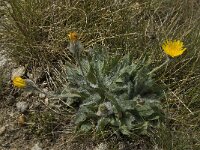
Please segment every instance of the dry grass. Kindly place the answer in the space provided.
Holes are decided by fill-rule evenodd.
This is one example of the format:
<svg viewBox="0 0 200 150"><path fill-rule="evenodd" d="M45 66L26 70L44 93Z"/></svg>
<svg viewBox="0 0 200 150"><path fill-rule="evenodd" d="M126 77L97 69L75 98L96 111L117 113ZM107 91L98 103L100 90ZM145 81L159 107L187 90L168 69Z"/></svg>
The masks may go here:
<svg viewBox="0 0 200 150"><path fill-rule="evenodd" d="M106 46L113 54L120 55L130 52L137 58L142 57L146 52L152 60L154 65L160 64L163 60L163 55L160 46L165 39L180 39L184 41L187 51L184 55L170 63L167 67L161 70L157 75L158 82L163 82L171 92L166 93L166 100L164 104L167 116L166 123L167 127L157 133L155 137L152 137L152 145L156 145L161 149L175 149L179 150L186 149L191 149L195 150L200 148L200 141L198 137L200 137L200 110L199 112L200 104L200 60L200 20L199 16L200 12L200 4L198 0L151 0L140 0L142 1L130 0L122 2L104 0L100 1L96 0L85 1L77 0L72 1L70 0L35 0L17 1L7 0L4 4L9 11L3 10L5 22L3 22L4 29L2 32L2 44L9 48L8 55L16 62L22 65L26 64L28 69L36 69L41 67L51 86L58 90L66 80L62 75L62 67L66 61L73 62L73 58L67 48L68 42L67 37L67 33L74 30L80 34L80 39L83 43L85 47L85 54L87 54L87 49L97 43Z"/></svg>

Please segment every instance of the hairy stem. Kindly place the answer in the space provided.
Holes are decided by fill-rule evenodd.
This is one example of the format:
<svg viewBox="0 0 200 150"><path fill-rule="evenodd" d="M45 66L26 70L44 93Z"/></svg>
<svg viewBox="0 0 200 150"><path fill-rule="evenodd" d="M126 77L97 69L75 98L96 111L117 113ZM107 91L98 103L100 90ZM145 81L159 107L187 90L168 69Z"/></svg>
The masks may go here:
<svg viewBox="0 0 200 150"><path fill-rule="evenodd" d="M167 57L165 62L159 66L155 68L146 75L151 75L152 74L161 68L165 65L171 60L169 59L171 58Z"/></svg>

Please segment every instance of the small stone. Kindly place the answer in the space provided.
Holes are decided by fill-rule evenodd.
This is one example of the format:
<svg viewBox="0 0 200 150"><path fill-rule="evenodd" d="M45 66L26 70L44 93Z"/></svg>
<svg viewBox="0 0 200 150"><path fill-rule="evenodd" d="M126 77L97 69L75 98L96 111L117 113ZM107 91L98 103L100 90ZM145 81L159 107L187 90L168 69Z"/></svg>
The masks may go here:
<svg viewBox="0 0 200 150"><path fill-rule="evenodd" d="M41 88L44 88L48 86L48 83L44 81L41 85Z"/></svg>
<svg viewBox="0 0 200 150"><path fill-rule="evenodd" d="M29 79L33 79L33 74L29 72L28 71L27 75Z"/></svg>
<svg viewBox="0 0 200 150"><path fill-rule="evenodd" d="M25 116L26 115L22 114L18 117L18 123L20 126L24 126L25 124Z"/></svg>
<svg viewBox="0 0 200 150"><path fill-rule="evenodd" d="M94 150L108 150L108 148L107 144L103 143L101 143L95 147Z"/></svg>
<svg viewBox="0 0 200 150"><path fill-rule="evenodd" d="M118 149L120 150L124 150L126 147L126 146L123 142L119 142L118 145L119 145Z"/></svg>
<svg viewBox="0 0 200 150"><path fill-rule="evenodd" d="M35 108L38 108L40 106L40 102L36 101L33 103Z"/></svg>
<svg viewBox="0 0 200 150"><path fill-rule="evenodd" d="M39 145L39 143L37 143L30 149L33 150L42 150L42 149Z"/></svg>
<svg viewBox="0 0 200 150"><path fill-rule="evenodd" d="M16 68L12 70L11 80L12 78L12 81L15 77L19 76L23 76L25 72L25 67L23 66Z"/></svg>
<svg viewBox="0 0 200 150"><path fill-rule="evenodd" d="M49 99L47 98L45 98L45 104L48 105L49 105Z"/></svg>
<svg viewBox="0 0 200 150"><path fill-rule="evenodd" d="M4 134L6 130L6 127L4 126L0 128L0 136Z"/></svg>
<svg viewBox="0 0 200 150"><path fill-rule="evenodd" d="M48 89L47 88L43 88L42 91L45 93L40 93L39 96L41 98L45 98L46 96L46 94L43 94L48 92Z"/></svg>
<svg viewBox="0 0 200 150"><path fill-rule="evenodd" d="M14 117L15 112L14 114L14 112L10 112L9 116L12 117Z"/></svg>
<svg viewBox="0 0 200 150"><path fill-rule="evenodd" d="M33 91L24 91L21 95L21 97L28 98L32 96L33 95Z"/></svg>
<svg viewBox="0 0 200 150"><path fill-rule="evenodd" d="M47 96L43 93L39 93L39 97L41 98L45 98Z"/></svg>
<svg viewBox="0 0 200 150"><path fill-rule="evenodd" d="M22 113L25 113L23 112L27 111L28 107L28 103L26 102L18 102L16 105L18 111Z"/></svg>
<svg viewBox="0 0 200 150"><path fill-rule="evenodd" d="M42 89L46 94L48 92L48 88L44 88Z"/></svg>

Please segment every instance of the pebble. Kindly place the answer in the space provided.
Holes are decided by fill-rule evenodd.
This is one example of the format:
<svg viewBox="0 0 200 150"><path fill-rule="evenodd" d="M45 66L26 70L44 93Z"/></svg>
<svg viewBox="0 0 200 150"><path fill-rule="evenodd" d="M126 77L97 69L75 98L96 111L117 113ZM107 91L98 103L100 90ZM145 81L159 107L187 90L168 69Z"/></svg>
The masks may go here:
<svg viewBox="0 0 200 150"><path fill-rule="evenodd" d="M24 126L25 124L25 116L26 115L22 114L18 117L18 123L20 126Z"/></svg>
<svg viewBox="0 0 200 150"><path fill-rule="evenodd" d="M16 105L18 111L22 113L25 113L23 112L27 111L28 107L28 103L26 102L18 102Z"/></svg>
<svg viewBox="0 0 200 150"><path fill-rule="evenodd" d="M4 134L6 130L6 127L4 126L0 128L0 136Z"/></svg>
<svg viewBox="0 0 200 150"><path fill-rule="evenodd" d="M45 98L46 96L46 94L42 93L40 93L39 96L41 98ZM43 88L42 91L44 91L46 93L48 92L48 89L47 88Z"/></svg>
<svg viewBox="0 0 200 150"><path fill-rule="evenodd" d="M42 149L39 145L39 143L37 143L30 149L33 150L42 150Z"/></svg>
<svg viewBox="0 0 200 150"><path fill-rule="evenodd" d="M94 150L108 150L108 148L107 144L103 143L101 143L95 147Z"/></svg>
<svg viewBox="0 0 200 150"><path fill-rule="evenodd" d="M25 72L25 67L24 66L20 66L20 67L13 69L12 72L11 79L14 79L14 77L19 76L23 76Z"/></svg>

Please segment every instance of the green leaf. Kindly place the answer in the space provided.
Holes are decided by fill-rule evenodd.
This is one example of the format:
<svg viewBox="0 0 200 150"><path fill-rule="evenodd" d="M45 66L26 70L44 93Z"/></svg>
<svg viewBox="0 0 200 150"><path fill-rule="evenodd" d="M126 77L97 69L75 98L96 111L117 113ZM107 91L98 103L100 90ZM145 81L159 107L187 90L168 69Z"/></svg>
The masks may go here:
<svg viewBox="0 0 200 150"><path fill-rule="evenodd" d="M95 113L90 109L85 106L83 106L81 105L78 112L77 113L75 117L75 124L79 124L83 122L87 119L92 117L96 117Z"/></svg>
<svg viewBox="0 0 200 150"><path fill-rule="evenodd" d="M125 115L126 117L125 116L124 121L128 129L131 130L133 127L134 121L136 121L136 118L133 116L134 115L128 112L127 111Z"/></svg>
<svg viewBox="0 0 200 150"><path fill-rule="evenodd" d="M92 83L93 84L97 84L97 81L93 67L91 66L87 75L87 77L88 81Z"/></svg>
<svg viewBox="0 0 200 150"><path fill-rule="evenodd" d="M67 97L68 98L78 98L82 97L78 94L72 93L65 93L67 94L63 94L59 95L59 98Z"/></svg>
<svg viewBox="0 0 200 150"><path fill-rule="evenodd" d="M121 78L119 78L114 82L119 83L123 83L123 79Z"/></svg>
<svg viewBox="0 0 200 150"><path fill-rule="evenodd" d="M83 69L85 75L86 74L87 74L88 71L89 73L90 65L90 61L89 63L88 59L85 59L85 58L81 60L81 65ZM79 67L80 69L80 66ZM82 72L81 71L81 73L82 73Z"/></svg>
<svg viewBox="0 0 200 150"><path fill-rule="evenodd" d="M98 105L100 102L101 98L99 94L98 93L94 93L91 95L89 95L89 97L85 99L83 105L87 105L87 103L92 103L90 102L95 103Z"/></svg>
<svg viewBox="0 0 200 150"><path fill-rule="evenodd" d="M150 106L146 105L137 105L136 108L139 113L142 117L147 117L153 114L154 112L152 108Z"/></svg>
<svg viewBox="0 0 200 150"><path fill-rule="evenodd" d="M77 124L77 125L83 122L87 119L87 117L85 113L78 113L77 115L76 113L75 120L75 124Z"/></svg>
<svg viewBox="0 0 200 150"><path fill-rule="evenodd" d="M132 100L119 100L118 102L119 104L123 110L124 111L130 110L134 110L136 107L137 102Z"/></svg>
<svg viewBox="0 0 200 150"><path fill-rule="evenodd" d="M138 70L138 71L134 79L135 84L134 85L134 95L140 95L141 93L141 92L145 86L145 82L148 81L148 76L147 75L148 71L147 70L142 68L143 69Z"/></svg>
<svg viewBox="0 0 200 150"><path fill-rule="evenodd" d="M109 75L111 72L115 72L117 66L120 60L120 56L116 56L112 57L112 56L108 58L107 59L107 63L105 60L103 71L105 75Z"/></svg>
<svg viewBox="0 0 200 150"><path fill-rule="evenodd" d="M120 130L122 133L123 134L129 136L131 135L131 132L126 125L122 125L121 127L120 125Z"/></svg>
<svg viewBox="0 0 200 150"><path fill-rule="evenodd" d="M88 132L92 130L93 126L90 122L86 122L80 126L80 131L84 132Z"/></svg>
<svg viewBox="0 0 200 150"><path fill-rule="evenodd" d="M115 127L119 127L121 124L120 120L114 117L111 117L110 120L110 124Z"/></svg>
<svg viewBox="0 0 200 150"><path fill-rule="evenodd" d="M145 121L142 126L141 129L141 130L140 134L145 135L147 135L148 132L147 131L149 124L147 121Z"/></svg>
<svg viewBox="0 0 200 150"><path fill-rule="evenodd" d="M108 125L110 122L110 118L101 118L98 120L97 127L97 133L99 131L103 131L105 129L106 125Z"/></svg>

